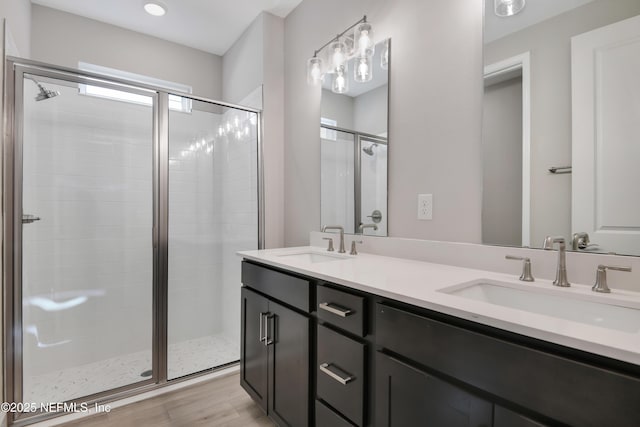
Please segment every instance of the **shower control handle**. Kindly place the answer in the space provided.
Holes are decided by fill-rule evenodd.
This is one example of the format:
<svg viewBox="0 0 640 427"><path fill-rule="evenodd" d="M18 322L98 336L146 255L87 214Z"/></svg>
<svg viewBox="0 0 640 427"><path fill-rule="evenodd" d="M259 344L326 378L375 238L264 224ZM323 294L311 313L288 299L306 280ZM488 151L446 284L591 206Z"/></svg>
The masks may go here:
<svg viewBox="0 0 640 427"><path fill-rule="evenodd" d="M381 222L383 217L381 211L376 209L376 210L373 211L371 215L367 216L367 218L371 218L374 223L377 224Z"/></svg>
<svg viewBox="0 0 640 427"><path fill-rule="evenodd" d="M41 218L31 214L23 214L22 219L22 224L30 224L34 222L42 220L41 219Z"/></svg>

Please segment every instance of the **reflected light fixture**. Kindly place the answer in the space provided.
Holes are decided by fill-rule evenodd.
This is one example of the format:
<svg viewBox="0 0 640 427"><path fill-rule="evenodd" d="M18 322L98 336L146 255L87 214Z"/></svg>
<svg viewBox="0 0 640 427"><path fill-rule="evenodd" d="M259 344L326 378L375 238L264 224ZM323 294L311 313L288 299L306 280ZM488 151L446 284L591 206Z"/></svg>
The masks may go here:
<svg viewBox="0 0 640 427"><path fill-rule="evenodd" d="M354 81L363 83L366 82L371 81L373 76L372 69L372 56L361 56L356 59L354 69Z"/></svg>
<svg viewBox="0 0 640 427"><path fill-rule="evenodd" d="M517 14L523 10L526 4L525 0L494 0L494 13L499 17L509 17Z"/></svg>
<svg viewBox="0 0 640 427"><path fill-rule="evenodd" d="M156 1L144 1L144 10L149 14L157 17L165 15L167 11L167 7L163 3Z"/></svg>
<svg viewBox="0 0 640 427"><path fill-rule="evenodd" d="M333 80L332 85L332 91L335 93L342 94L348 92L348 77L347 73L346 62L345 65L336 70Z"/></svg>
<svg viewBox="0 0 640 427"><path fill-rule="evenodd" d="M389 62L389 54L390 56L389 47L389 39L386 39L384 43L383 51L381 55L381 68L384 70L388 70Z"/></svg>

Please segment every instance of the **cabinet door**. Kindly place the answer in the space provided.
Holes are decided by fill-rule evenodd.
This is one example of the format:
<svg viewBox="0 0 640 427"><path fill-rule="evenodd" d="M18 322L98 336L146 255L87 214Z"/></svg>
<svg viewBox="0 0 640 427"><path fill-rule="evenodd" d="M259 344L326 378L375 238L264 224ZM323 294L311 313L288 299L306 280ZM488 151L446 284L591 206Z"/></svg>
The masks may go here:
<svg viewBox="0 0 640 427"><path fill-rule="evenodd" d="M376 353L376 426L413 426L448 427L490 427L492 423L492 404L476 397L458 388L381 353Z"/></svg>
<svg viewBox="0 0 640 427"><path fill-rule="evenodd" d="M287 308L273 301L269 301L269 318L267 336L269 347L269 415L278 425L300 427L308 426L310 422L309 408L310 404L310 361L309 357L310 329L310 319Z"/></svg>
<svg viewBox="0 0 640 427"><path fill-rule="evenodd" d="M241 376L241 385L266 413L267 410L268 374L268 348L264 341L268 312L268 300L260 295L246 288L241 288L241 295L242 306L241 311L241 358L240 362Z"/></svg>
<svg viewBox="0 0 640 427"><path fill-rule="evenodd" d="M544 425L530 419L522 415L497 405L495 405L494 412L494 422L493 427L544 427Z"/></svg>

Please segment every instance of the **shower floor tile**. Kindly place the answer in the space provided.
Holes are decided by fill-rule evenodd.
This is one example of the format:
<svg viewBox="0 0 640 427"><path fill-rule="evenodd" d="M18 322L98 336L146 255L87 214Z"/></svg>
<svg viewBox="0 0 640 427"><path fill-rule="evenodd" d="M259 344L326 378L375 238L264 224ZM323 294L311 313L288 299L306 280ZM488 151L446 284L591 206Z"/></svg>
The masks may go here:
<svg viewBox="0 0 640 427"><path fill-rule="evenodd" d="M148 379L140 375L151 368L151 351L143 351L112 358L76 367L24 378L24 402L62 402L130 384ZM238 360L240 354L239 341L223 335L212 335L170 344L168 351L168 378L172 379L218 366Z"/></svg>

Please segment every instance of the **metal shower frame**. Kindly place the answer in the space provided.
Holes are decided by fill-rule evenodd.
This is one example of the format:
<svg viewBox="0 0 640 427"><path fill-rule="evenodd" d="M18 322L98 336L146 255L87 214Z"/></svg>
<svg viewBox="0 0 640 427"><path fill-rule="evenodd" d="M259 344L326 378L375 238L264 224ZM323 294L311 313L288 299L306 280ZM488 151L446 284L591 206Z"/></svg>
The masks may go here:
<svg viewBox="0 0 640 427"><path fill-rule="evenodd" d="M65 67L12 57L7 57L5 65L4 133L3 150L3 193L2 197L3 229L2 243L3 281L3 323L4 395L5 402L21 402L23 393L22 360L22 193L23 106L23 86L25 74L42 78L51 78L79 84L89 84L153 97L153 266L152 377L135 383L69 401L70 402L105 403L172 384L236 364L236 362L175 379L167 380L168 272L168 248L169 124L168 96L174 95L219 106L257 114L257 156L258 248L264 248L264 175L262 135L263 127L261 110L209 99L181 92ZM54 413L16 414L8 412L8 421L14 425L23 425L62 415Z"/></svg>

